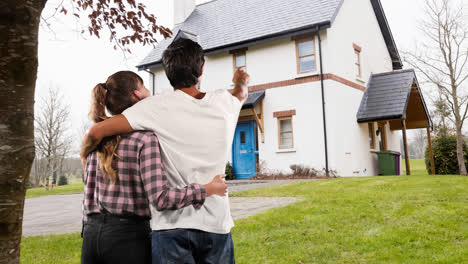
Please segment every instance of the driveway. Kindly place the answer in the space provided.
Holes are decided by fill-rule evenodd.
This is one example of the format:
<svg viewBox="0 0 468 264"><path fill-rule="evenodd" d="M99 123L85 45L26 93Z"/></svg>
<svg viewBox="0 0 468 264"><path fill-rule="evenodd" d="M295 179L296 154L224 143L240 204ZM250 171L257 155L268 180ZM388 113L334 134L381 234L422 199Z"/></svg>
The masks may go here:
<svg viewBox="0 0 468 264"><path fill-rule="evenodd" d="M29 236L59 234L77 232L81 232L81 214L82 194L70 194L68 195L55 195L26 199L23 226L23 236ZM289 197L230 197L231 212L234 219L238 219L254 215L272 208L284 206L299 200L301 198ZM258 181L246 180L235 180L228 182L228 186L230 192L235 192L264 187L268 186L290 184L309 181L311 180Z"/></svg>

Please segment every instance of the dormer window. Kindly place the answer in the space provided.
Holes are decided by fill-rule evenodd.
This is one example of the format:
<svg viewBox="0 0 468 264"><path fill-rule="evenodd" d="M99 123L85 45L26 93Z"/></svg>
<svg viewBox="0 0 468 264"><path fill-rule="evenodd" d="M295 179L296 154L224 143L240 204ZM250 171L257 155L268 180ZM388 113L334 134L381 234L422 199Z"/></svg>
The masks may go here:
<svg viewBox="0 0 468 264"><path fill-rule="evenodd" d="M310 38L298 39L296 41L296 51L297 71L299 73L311 72L316 71L315 41L314 37L308 37Z"/></svg>
<svg viewBox="0 0 468 264"><path fill-rule="evenodd" d="M362 74L361 59L361 47L355 44L353 44L354 51L355 55L355 67L356 77L358 78L362 78Z"/></svg>

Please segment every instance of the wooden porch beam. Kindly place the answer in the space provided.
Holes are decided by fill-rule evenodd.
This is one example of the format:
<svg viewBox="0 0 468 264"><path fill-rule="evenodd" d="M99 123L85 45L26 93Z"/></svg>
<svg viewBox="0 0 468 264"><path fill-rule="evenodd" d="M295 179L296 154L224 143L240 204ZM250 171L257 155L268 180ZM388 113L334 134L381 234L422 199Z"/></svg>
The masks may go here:
<svg viewBox="0 0 468 264"><path fill-rule="evenodd" d="M406 120L401 120L403 137L404 148L405 154L406 172L407 175L411 175L410 170L409 158L408 153L407 135L406 132Z"/></svg>
<svg viewBox="0 0 468 264"><path fill-rule="evenodd" d="M434 175L435 173L435 166L433 152L432 147L432 143L430 129L431 128L427 127L427 132L428 144L430 157L431 171L431 175Z"/></svg>
<svg viewBox="0 0 468 264"><path fill-rule="evenodd" d="M261 119L259 119L257 113L254 106L252 109L253 113L253 114L257 124L260 130L261 134L261 142L264 143L264 126L263 109L263 99L260 103L260 111Z"/></svg>

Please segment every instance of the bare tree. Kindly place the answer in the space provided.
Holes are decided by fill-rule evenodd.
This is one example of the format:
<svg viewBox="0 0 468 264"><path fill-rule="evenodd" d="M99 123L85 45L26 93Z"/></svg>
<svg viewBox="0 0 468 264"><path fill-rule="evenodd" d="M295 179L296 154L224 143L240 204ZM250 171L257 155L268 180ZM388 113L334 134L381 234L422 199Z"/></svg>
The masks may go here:
<svg viewBox="0 0 468 264"><path fill-rule="evenodd" d="M33 187L39 187L44 180L47 174L46 170L46 166L44 161L36 152L36 156L34 160L33 165L29 179L30 186Z"/></svg>
<svg viewBox="0 0 468 264"><path fill-rule="evenodd" d="M48 0L1 0L0 5L0 84L0 139L0 228L0 264L7 263L19 263L23 211L26 186L32 163L35 156L34 135L34 94L37 76L38 56L38 33L41 15ZM52 16L62 14L66 15L81 16L84 24L89 23L85 28L84 33L99 37L101 32L107 31L116 45L123 47L132 42L144 44L154 44L158 33L166 37L171 34L170 30L156 24L156 16L147 13L147 8L136 0L68 0L59 2ZM49 17L44 17L48 27L53 22ZM72 8L64 8L63 3L68 3Z"/></svg>
<svg viewBox="0 0 468 264"><path fill-rule="evenodd" d="M463 87L468 78L468 24L466 20L465 8L462 1L457 2L454 0L427 0L425 3L425 17L421 22L421 30L427 38L421 42L416 52L405 52L405 61L422 73L427 82L432 83L443 99L440 103L447 105L450 110L450 114L446 118L451 121L455 128L457 140L457 156L460 174L466 176L467 172L463 156L463 136L462 131L464 122L467 118L468 108L468 93L466 87Z"/></svg>
<svg viewBox="0 0 468 264"><path fill-rule="evenodd" d="M36 134L35 136L36 150L40 158L45 160L46 166L46 175L45 182L46 190L48 190L49 186L50 177L52 177L52 186L56 183L57 173L63 163L64 158L67 156L71 146L71 142L67 136L69 112L69 106L63 103L63 98L57 88L49 88L47 97L43 98L43 104L35 120L36 126Z"/></svg>
<svg viewBox="0 0 468 264"><path fill-rule="evenodd" d="M415 136L413 142L412 142L414 146L414 154L416 158L424 158L425 149L427 144L427 137L426 130L424 129L417 129L415 133Z"/></svg>

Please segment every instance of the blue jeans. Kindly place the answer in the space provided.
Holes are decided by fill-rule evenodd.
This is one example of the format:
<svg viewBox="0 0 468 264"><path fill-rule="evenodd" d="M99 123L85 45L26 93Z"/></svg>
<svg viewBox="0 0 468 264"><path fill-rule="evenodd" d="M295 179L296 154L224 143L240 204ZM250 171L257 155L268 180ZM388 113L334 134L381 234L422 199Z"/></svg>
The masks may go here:
<svg viewBox="0 0 468 264"><path fill-rule="evenodd" d="M234 264L234 248L231 233L225 234L219 234L190 229L171 229L173 230L152 231L152 264Z"/></svg>

